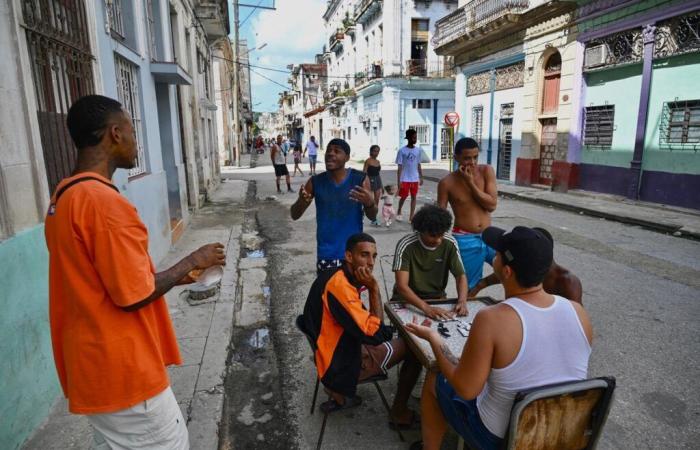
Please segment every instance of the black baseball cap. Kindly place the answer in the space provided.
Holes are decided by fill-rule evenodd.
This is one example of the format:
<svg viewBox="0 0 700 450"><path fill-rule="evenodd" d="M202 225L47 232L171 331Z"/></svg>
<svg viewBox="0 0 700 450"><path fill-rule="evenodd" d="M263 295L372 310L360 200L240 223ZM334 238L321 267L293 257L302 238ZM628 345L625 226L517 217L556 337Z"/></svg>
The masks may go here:
<svg viewBox="0 0 700 450"><path fill-rule="evenodd" d="M540 283L544 278L553 262L553 243L542 233L535 229L522 226L516 226L509 232L496 227L488 227L483 231L482 236L484 242L502 255L504 264L510 266L518 276L518 280L528 280L534 282L533 286Z"/></svg>

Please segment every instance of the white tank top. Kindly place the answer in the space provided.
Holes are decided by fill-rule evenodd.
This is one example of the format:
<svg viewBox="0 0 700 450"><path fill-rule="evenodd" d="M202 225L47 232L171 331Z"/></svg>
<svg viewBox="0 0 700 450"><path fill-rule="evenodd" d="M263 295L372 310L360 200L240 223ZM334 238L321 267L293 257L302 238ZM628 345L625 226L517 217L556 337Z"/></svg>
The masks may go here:
<svg viewBox="0 0 700 450"><path fill-rule="evenodd" d="M503 302L513 308L517 313L522 323L523 335L520 350L512 363L501 369L492 368L484 388L477 398L477 407L481 418L486 427L496 436L503 438L505 435L514 398L517 392L534 387L586 378L591 347L575 310L570 301L555 295L553 304L546 308L536 307L518 298L510 298Z"/></svg>

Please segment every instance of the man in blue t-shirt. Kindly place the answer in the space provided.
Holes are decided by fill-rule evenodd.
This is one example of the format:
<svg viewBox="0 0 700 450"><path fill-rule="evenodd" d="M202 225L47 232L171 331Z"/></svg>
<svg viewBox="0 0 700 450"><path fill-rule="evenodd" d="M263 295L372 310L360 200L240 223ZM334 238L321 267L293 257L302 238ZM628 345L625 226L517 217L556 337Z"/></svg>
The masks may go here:
<svg viewBox="0 0 700 450"><path fill-rule="evenodd" d="M310 205L316 199L317 246L317 269L319 273L326 270L334 270L341 266L345 253L345 243L350 236L363 231L363 212L371 220L375 219L378 211L369 182L364 173L345 166L350 156L350 147L345 140L335 138L328 143L324 159L327 171L311 177L299 191L299 197L291 208L291 216L293 220L299 219Z"/></svg>

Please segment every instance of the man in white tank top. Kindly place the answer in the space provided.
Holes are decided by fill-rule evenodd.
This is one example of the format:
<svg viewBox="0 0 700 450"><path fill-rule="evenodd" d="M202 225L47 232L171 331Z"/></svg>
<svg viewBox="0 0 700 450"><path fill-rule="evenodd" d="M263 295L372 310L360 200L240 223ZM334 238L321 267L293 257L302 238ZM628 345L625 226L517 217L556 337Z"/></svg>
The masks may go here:
<svg viewBox="0 0 700 450"><path fill-rule="evenodd" d="M534 387L586 378L592 339L592 329L589 318L581 305L560 297L547 294L543 289L542 282L553 261L552 243L539 231L519 226L508 232L491 226L483 232L483 241L497 252L493 267L505 290L506 301L481 310L474 319L468 340L459 359L452 355L436 329L408 323L405 327L419 337L429 341L435 354L441 373L428 372L421 400L423 442L414 443L410 449L439 449L448 424L464 438L466 444L472 449L497 449L505 436L514 397L517 392Z"/></svg>

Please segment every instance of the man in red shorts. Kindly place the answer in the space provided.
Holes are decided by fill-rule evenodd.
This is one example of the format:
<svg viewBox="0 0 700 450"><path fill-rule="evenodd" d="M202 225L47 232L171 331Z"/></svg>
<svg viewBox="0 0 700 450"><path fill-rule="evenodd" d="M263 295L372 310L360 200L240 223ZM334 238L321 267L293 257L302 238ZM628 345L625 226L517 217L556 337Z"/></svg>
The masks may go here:
<svg viewBox="0 0 700 450"><path fill-rule="evenodd" d="M417 132L413 129L407 129L405 137L409 142L397 152L396 163L398 165L397 180L399 187L399 194L400 200L396 220L399 221L403 220L402 213L402 209L405 201L410 193L411 198L409 222L412 221L416 206L417 195L419 186L423 184L423 180L421 164L422 149L416 145L417 139Z"/></svg>

